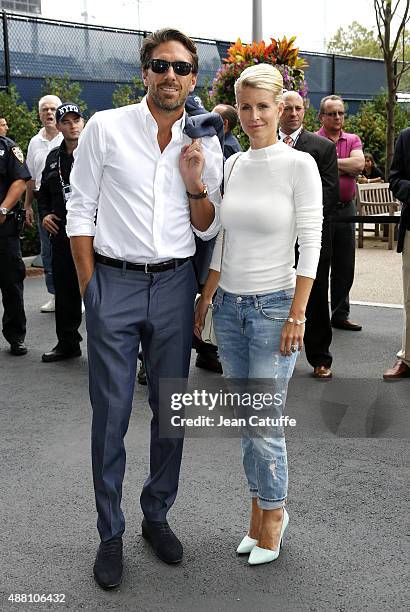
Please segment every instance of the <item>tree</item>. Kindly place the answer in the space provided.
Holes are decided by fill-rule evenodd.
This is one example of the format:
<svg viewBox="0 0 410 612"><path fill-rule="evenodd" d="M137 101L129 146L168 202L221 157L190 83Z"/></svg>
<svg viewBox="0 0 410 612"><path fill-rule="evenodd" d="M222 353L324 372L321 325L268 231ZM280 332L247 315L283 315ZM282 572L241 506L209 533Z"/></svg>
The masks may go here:
<svg viewBox="0 0 410 612"><path fill-rule="evenodd" d="M4 91L0 91L0 116L5 118L9 126L9 137L15 141L22 149L24 153L26 153L29 141L38 130L40 125L36 109L29 110L25 102L21 101L15 85L11 85L8 92Z"/></svg>
<svg viewBox="0 0 410 612"><path fill-rule="evenodd" d="M81 98L82 88L79 82L71 81L69 74L65 73L63 77L51 76L46 77L42 89L42 96L50 94L58 96L63 102L73 102L79 105L83 114L87 114L87 105L83 99Z"/></svg>
<svg viewBox="0 0 410 612"><path fill-rule="evenodd" d="M131 83L132 84L122 84L117 86L113 93L112 97L113 107L116 108L140 102L145 92L144 83L137 77L133 77Z"/></svg>
<svg viewBox="0 0 410 612"><path fill-rule="evenodd" d="M394 148L394 114L396 102L396 96L402 76L410 70L410 63L406 61L405 52L406 42L406 25L410 18L410 0L396 0L394 7L392 0L373 0L376 18L378 37L383 54L386 72L387 86L387 99L386 106L387 114L386 137L386 156L385 173L387 178L390 169ZM395 16L397 17L394 29L393 22ZM399 17L398 11L400 5L401 13Z"/></svg>
<svg viewBox="0 0 410 612"><path fill-rule="evenodd" d="M350 25L345 28L340 27L327 45L328 52L336 54L377 58L383 58L382 52L378 38L374 28L370 29L366 28L356 21L353 21Z"/></svg>
<svg viewBox="0 0 410 612"><path fill-rule="evenodd" d="M348 115L345 124L345 131L357 134L362 140L364 151L372 153L376 161L377 165L381 167L385 165L386 157L386 127L387 123L386 110L387 93L383 93L370 100L362 103L357 113L353 115ZM409 124L410 114L403 104L396 104L394 114L394 131L396 134Z"/></svg>

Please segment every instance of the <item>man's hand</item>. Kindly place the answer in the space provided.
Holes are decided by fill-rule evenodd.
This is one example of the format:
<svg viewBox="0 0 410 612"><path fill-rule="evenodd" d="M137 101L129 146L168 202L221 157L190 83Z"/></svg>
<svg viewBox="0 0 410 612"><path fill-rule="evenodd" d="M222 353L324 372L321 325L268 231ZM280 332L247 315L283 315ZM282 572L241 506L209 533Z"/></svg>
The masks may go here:
<svg viewBox="0 0 410 612"><path fill-rule="evenodd" d="M81 296L84 297L84 294L94 272L94 260L93 237L89 236L75 236L70 238L71 249L77 273L78 280Z"/></svg>
<svg viewBox="0 0 410 612"><path fill-rule="evenodd" d="M5 223L7 216L7 215L0 214L0 224L1 226L4 222Z"/></svg>
<svg viewBox="0 0 410 612"><path fill-rule="evenodd" d="M185 184L186 190L191 193L200 192L203 187L203 184L201 178L205 160L202 150L200 139L193 139L191 145L186 145L181 149L181 153L179 161L179 169Z"/></svg>
<svg viewBox="0 0 410 612"><path fill-rule="evenodd" d="M30 207L25 208L25 224L29 227L33 227L34 221L34 212L32 206L28 206Z"/></svg>
<svg viewBox="0 0 410 612"><path fill-rule="evenodd" d="M42 222L42 225L44 229L45 229L50 233L54 235L57 235L59 231L59 226L55 222L55 220L59 221L61 220L57 215L53 214L50 214L45 216Z"/></svg>

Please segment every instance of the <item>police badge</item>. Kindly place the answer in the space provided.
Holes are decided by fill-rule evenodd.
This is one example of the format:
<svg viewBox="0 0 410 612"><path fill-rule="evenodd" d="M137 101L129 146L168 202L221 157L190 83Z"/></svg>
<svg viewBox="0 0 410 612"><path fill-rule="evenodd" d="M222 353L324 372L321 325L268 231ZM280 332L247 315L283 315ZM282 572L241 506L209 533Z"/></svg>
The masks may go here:
<svg viewBox="0 0 410 612"><path fill-rule="evenodd" d="M12 147L12 151L15 156L22 165L24 162L24 156L22 151L20 147L16 146L14 147Z"/></svg>

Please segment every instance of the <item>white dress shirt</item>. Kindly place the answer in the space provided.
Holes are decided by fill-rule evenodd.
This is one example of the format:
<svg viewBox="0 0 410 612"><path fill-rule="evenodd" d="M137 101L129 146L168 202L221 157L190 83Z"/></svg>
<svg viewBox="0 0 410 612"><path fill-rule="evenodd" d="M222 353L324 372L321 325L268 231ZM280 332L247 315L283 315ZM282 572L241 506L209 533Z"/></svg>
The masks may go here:
<svg viewBox="0 0 410 612"><path fill-rule="evenodd" d="M30 141L27 152L26 162L33 180L35 181L35 185L34 189L37 191L40 189L42 173L45 165L45 162L49 152L60 145L63 139L62 133L60 132L51 140L45 139L45 128L43 127Z"/></svg>
<svg viewBox="0 0 410 612"><path fill-rule="evenodd" d="M299 128L292 133L288 135L284 133L280 128L279 131L279 136L282 141L288 136L293 139L292 140L292 147L294 147L298 139L303 128L303 126L300 126Z"/></svg>
<svg viewBox="0 0 410 612"><path fill-rule="evenodd" d="M204 240L209 240L218 233L219 227L220 186L223 172L223 159L220 145L217 136L202 138L202 145L205 161L202 179L208 188L209 198L215 206L215 219L204 233L191 226L189 204L184 183L179 170L179 159L182 147L193 142L183 131L185 115L173 124L171 141L161 154L157 139L158 127L144 98L141 103L96 113L89 121L82 134L74 154L75 161L70 178L72 194L67 205L67 236L94 236L94 248L96 252L112 258L135 263L153 262L173 258L183 258L191 256L195 253L194 233Z"/></svg>

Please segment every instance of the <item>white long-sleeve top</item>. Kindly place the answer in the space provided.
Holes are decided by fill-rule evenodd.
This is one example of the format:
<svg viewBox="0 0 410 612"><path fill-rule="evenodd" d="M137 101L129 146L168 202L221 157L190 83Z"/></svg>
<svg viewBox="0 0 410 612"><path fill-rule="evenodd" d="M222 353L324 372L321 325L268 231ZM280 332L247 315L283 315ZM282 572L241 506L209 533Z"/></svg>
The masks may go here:
<svg viewBox="0 0 410 612"><path fill-rule="evenodd" d="M193 142L183 131L185 115L172 126L172 140L161 154L157 139L158 127L144 98L141 103L96 113L89 121L80 138L78 146L74 153L74 164L70 179L72 194L67 205L67 236L94 236L94 248L96 252L109 257L135 263L160 261L171 258L184 258L195 254L195 244L193 232L203 239L208 240L215 236L220 229L219 208L221 199L219 190L222 180L222 153L217 137L204 137L201 142L206 163L201 178L208 188L209 198L215 207L215 219L204 233L191 226L189 204L184 183L179 170L179 159L182 147ZM97 223L93 222L97 211Z"/></svg>
<svg viewBox="0 0 410 612"><path fill-rule="evenodd" d="M262 149L252 149L230 157L225 164L225 191L221 207L221 220L222 228L217 239L210 267L221 272L220 287L225 291L236 294L262 294L295 287L296 275L315 278L321 248L322 208L322 185L316 163L309 154L296 150L279 141L275 144ZM298 239L300 255L296 273L294 267L296 238ZM222 242L223 246L222 269L221 264Z"/></svg>

